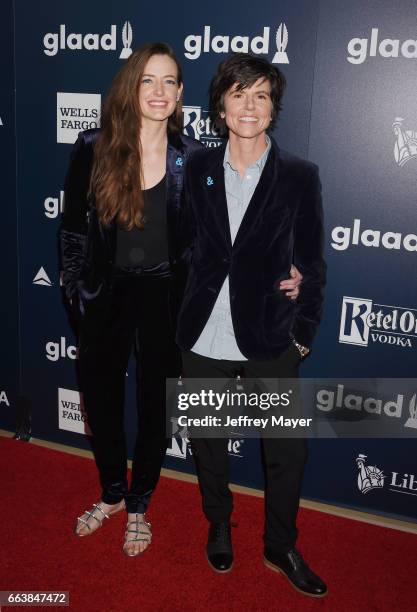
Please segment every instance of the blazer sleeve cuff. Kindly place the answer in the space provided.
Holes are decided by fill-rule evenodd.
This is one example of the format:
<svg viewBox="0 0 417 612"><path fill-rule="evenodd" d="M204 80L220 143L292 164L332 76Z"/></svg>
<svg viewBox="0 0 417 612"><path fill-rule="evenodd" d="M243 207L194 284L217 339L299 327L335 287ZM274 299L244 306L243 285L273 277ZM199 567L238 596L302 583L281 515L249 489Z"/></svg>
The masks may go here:
<svg viewBox="0 0 417 612"><path fill-rule="evenodd" d="M71 299L77 290L77 282L80 277L85 258L86 236L82 234L61 230L60 234L61 252L63 271L63 283L67 297Z"/></svg>

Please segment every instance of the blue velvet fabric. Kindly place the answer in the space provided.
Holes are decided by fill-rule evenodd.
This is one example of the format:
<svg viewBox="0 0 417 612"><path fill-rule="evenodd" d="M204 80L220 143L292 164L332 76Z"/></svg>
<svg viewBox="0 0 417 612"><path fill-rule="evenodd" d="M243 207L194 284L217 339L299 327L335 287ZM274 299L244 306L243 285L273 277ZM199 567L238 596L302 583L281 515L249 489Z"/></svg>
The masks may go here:
<svg viewBox="0 0 417 612"><path fill-rule="evenodd" d="M326 265L323 258L323 218L318 168L313 164L280 150L272 138L272 146L265 166L232 246L229 227L223 165L224 147L197 151L188 164L183 198L181 229L178 234L184 242L183 246L184 258L190 262L187 282L177 325L177 343L185 351L190 350L200 335L210 315L226 276L229 275L231 312L236 341L245 358L259 361L277 359L295 338L302 345L310 347L321 317L326 273ZM299 298L294 302L279 290L279 282L289 277L292 262L296 265L303 276Z"/></svg>

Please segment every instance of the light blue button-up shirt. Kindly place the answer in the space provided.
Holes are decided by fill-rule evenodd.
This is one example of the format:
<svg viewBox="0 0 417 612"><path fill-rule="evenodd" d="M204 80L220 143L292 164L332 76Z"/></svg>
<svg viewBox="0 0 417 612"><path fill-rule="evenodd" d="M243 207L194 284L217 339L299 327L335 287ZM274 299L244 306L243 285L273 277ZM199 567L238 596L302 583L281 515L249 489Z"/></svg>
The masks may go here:
<svg viewBox="0 0 417 612"><path fill-rule="evenodd" d="M199 338L191 350L197 354L216 359L244 361L246 359L239 349L235 337L231 314L229 288L229 277L226 277L210 316ZM228 214L232 244L233 244L243 218L259 180L266 162L271 146L270 138L266 135L267 147L259 159L252 165L247 168L242 178L239 173L232 165L230 158L230 152L229 143L227 144L223 161Z"/></svg>

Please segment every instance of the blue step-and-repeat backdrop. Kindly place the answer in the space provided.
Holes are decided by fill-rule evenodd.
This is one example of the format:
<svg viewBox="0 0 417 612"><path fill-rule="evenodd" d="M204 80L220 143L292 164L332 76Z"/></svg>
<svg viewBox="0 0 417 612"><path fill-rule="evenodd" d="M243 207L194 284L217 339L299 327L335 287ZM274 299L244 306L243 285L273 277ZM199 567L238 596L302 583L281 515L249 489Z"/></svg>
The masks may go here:
<svg viewBox="0 0 417 612"><path fill-rule="evenodd" d="M304 377L411 378L416 376L417 308L416 270L417 252L417 127L416 76L417 56L416 1L403 0L400 5L389 0L335 2L331 0L262 0L255 5L247 0L213 0L208 5L191 1L138 4L132 0L59 3L48 0L35 4L11 0L3 6L0 36L3 87L0 92L0 124L3 207L0 229L2 252L0 414L0 426L13 431L15 420L30 412L33 436L89 449L76 381L76 338L63 304L59 275L57 235L63 204L63 183L73 142L80 130L99 125L101 103L112 79L131 49L149 41L169 41L183 64L185 83L184 131L212 148L219 144L207 111L208 83L219 61L231 51L251 51L268 58L284 71L288 82L282 115L274 135L281 147L312 160L320 166L326 219L326 256L329 270L324 319L311 356L301 367ZM417 521L417 446L414 440L376 439L311 440L310 457L303 484L303 497ZM232 480L242 485L263 488L258 440L230 440ZM187 440L173 439L165 466L190 473L195 469ZM409 419L416 401L405 392L391 399L401 407L394 414L381 409L378 419ZM133 367L127 378L126 428L132 448L135 426ZM356 408L364 410L365 396Z"/></svg>
<svg viewBox="0 0 417 612"><path fill-rule="evenodd" d="M0 71L2 83L0 90L0 135L1 205L0 242L1 246L0 269L1 288L0 311L0 426L10 429L14 427L16 419L16 405L20 403L19 392L21 370L19 359L18 281L17 207L16 202L16 146L15 123L14 42L13 9L12 0L7 0L2 4L0 28Z"/></svg>

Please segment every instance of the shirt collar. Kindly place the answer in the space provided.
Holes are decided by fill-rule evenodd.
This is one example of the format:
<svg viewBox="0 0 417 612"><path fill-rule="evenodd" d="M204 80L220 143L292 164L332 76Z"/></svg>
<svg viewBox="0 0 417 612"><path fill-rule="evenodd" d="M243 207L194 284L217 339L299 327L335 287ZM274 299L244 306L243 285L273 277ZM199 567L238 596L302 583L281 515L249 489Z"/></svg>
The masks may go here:
<svg viewBox="0 0 417 612"><path fill-rule="evenodd" d="M267 146L265 150L256 162L249 167L257 167L261 173L266 163L269 152L271 148L271 140L267 134L265 136L266 138ZM227 166L234 171L237 171L232 165L230 158L230 151L229 140L226 146L223 163L224 168L226 171Z"/></svg>

